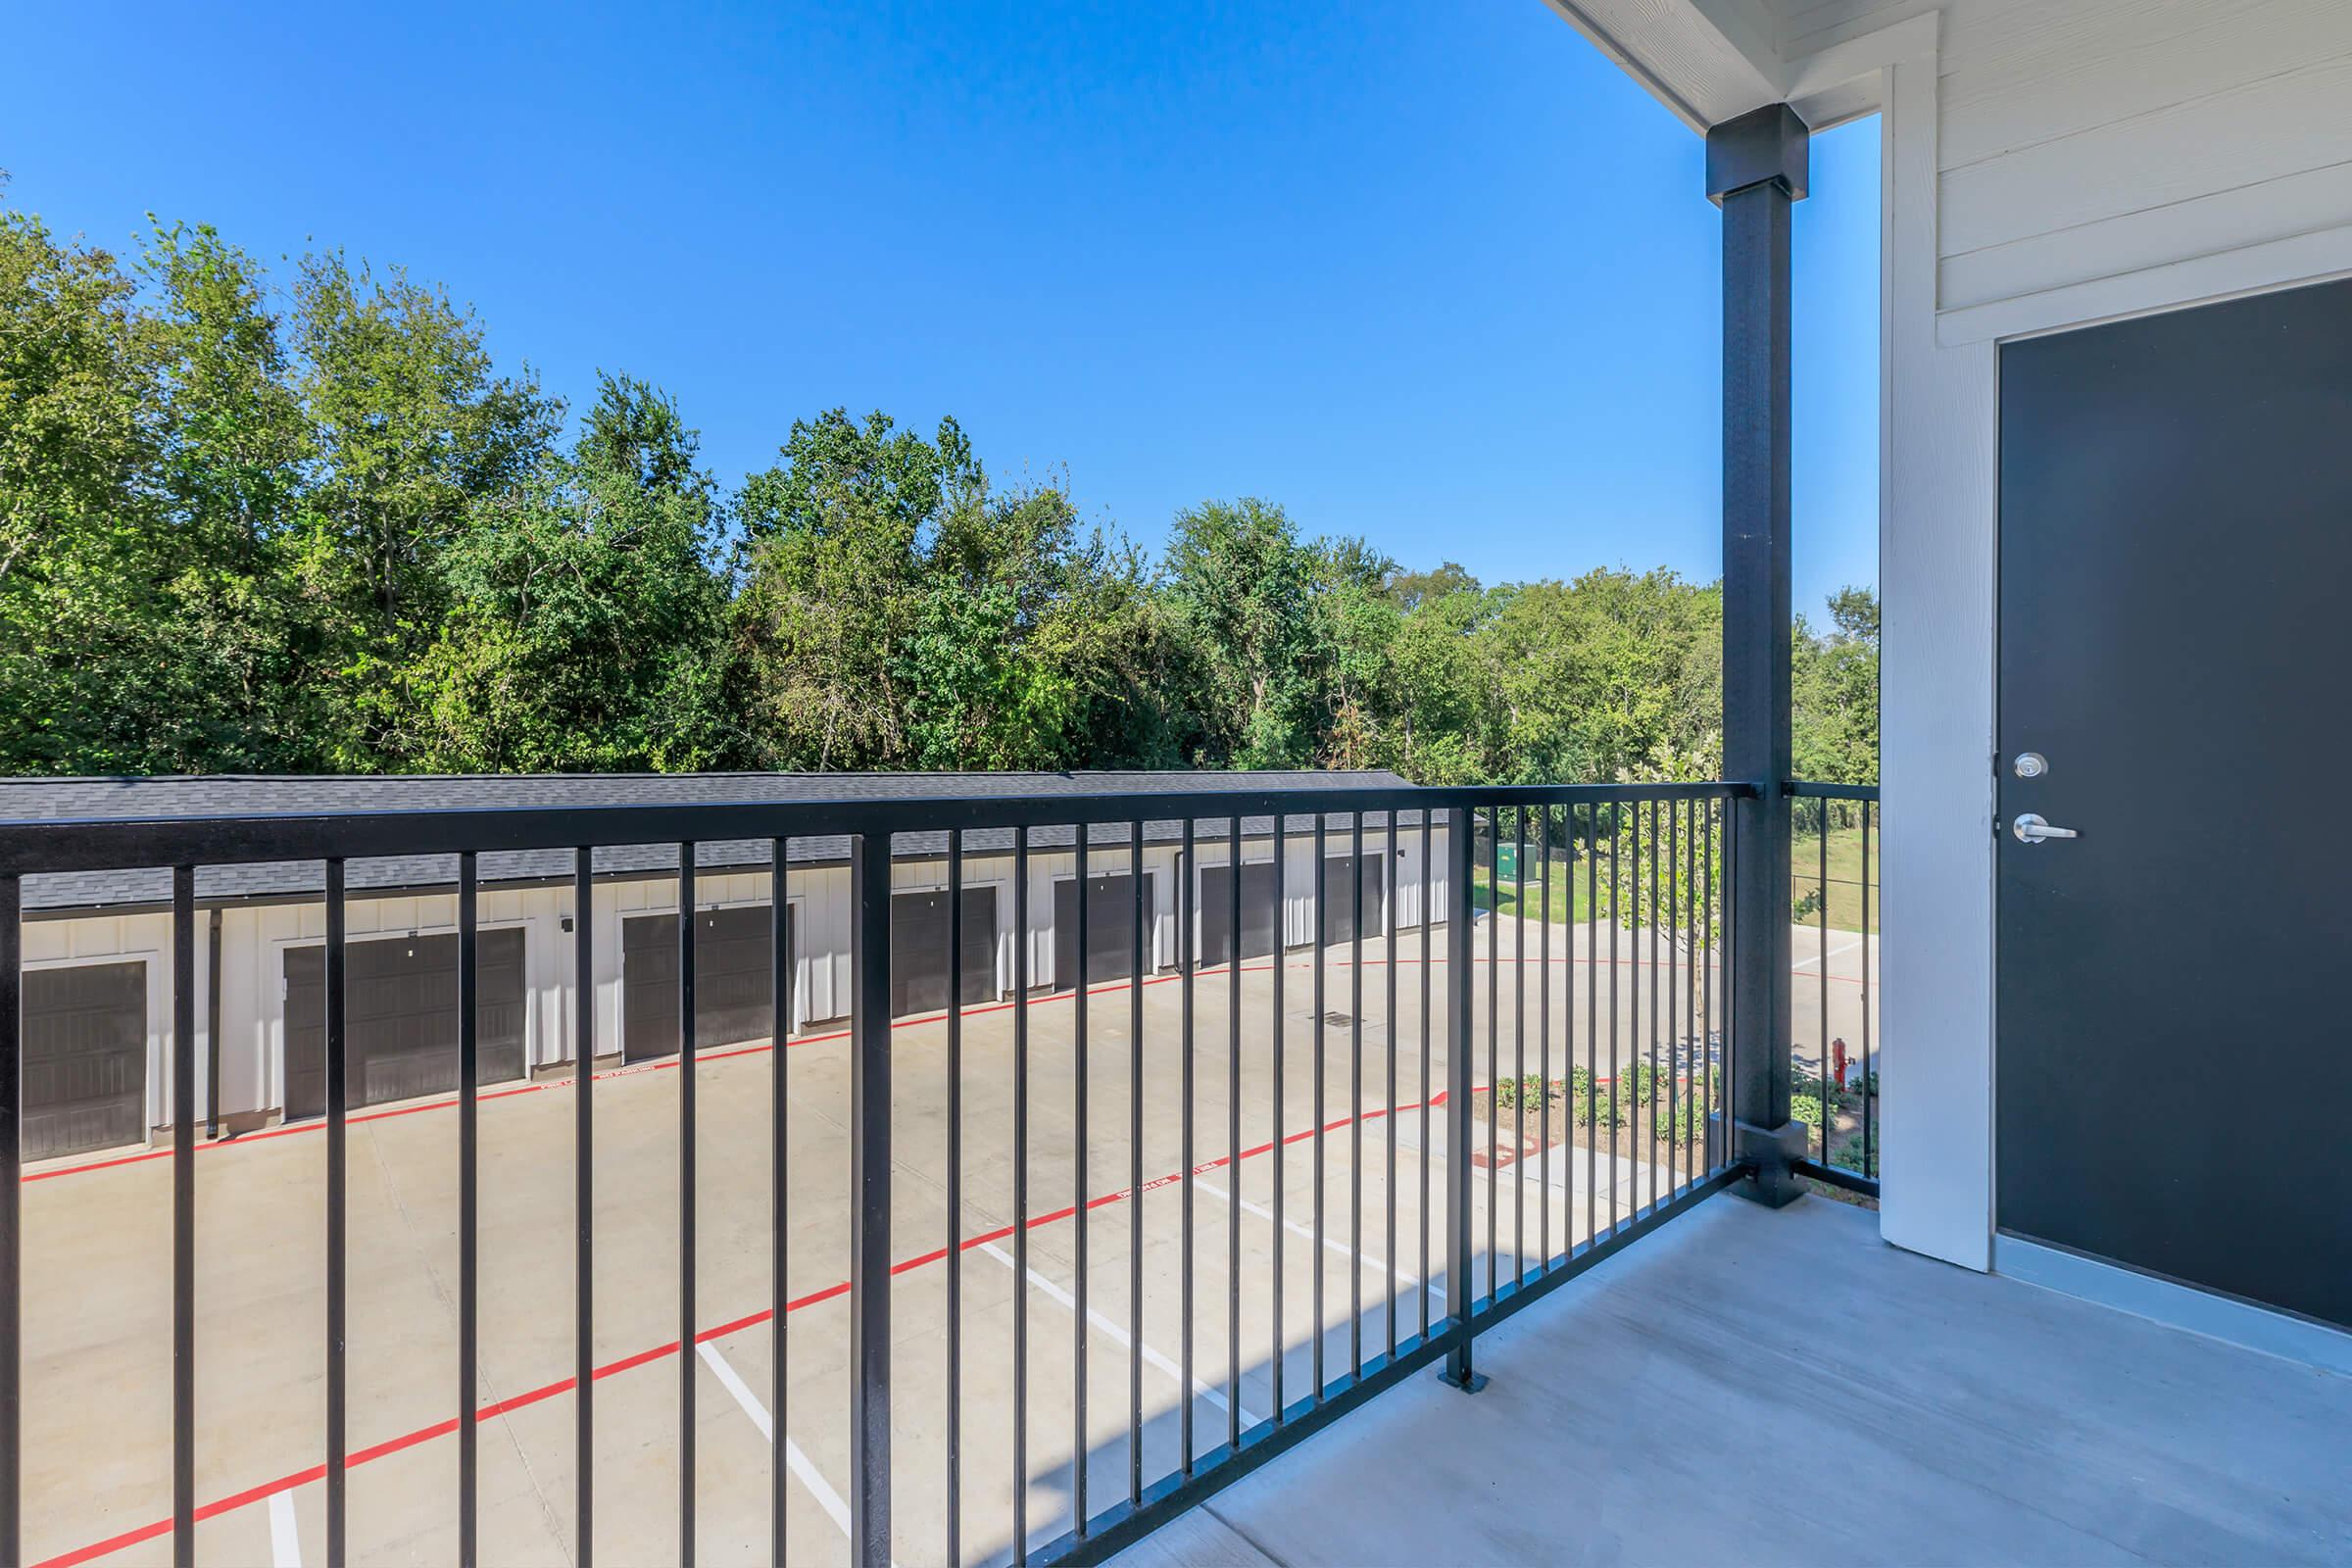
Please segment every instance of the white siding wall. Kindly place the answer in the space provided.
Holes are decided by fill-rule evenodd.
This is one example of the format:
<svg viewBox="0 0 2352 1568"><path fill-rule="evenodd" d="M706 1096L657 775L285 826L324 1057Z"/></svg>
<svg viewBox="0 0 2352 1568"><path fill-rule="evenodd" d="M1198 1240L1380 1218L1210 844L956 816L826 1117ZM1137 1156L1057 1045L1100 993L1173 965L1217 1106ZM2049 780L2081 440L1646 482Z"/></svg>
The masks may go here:
<svg viewBox="0 0 2352 1568"><path fill-rule="evenodd" d="M1936 302L1945 342L1974 341L2352 269L2352 4L2336 0L1778 0L1777 45L1792 74L1822 50L1850 44L1893 21L1937 12L1936 173L1937 203Z"/></svg>
<svg viewBox="0 0 2352 1568"><path fill-rule="evenodd" d="M32 920L23 924L23 964L27 970L100 961L143 961L146 968L147 1015L147 1125L158 1126L170 1119L168 1063L172 1041L171 917L165 914L141 914L60 921ZM196 954L199 992L196 1012L200 1052L205 1048L207 964L204 934L200 925ZM199 1074L199 1096L203 1095L203 1075ZM233 1103L224 1087L223 1102Z"/></svg>
<svg viewBox="0 0 2352 1568"><path fill-rule="evenodd" d="M221 1113L272 1110L283 1103L285 1038L284 954L288 948L324 942L323 904L230 907L222 911ZM168 913L29 920L24 930L25 966L138 959L148 966L148 1123L168 1126L172 1006ZM478 916L483 930L517 926L525 932L526 1061L536 1068L569 1060L573 1036L573 937L562 924L573 910L569 887L482 891ZM788 893L795 911L794 1028L844 1017L850 1007L850 882L845 866L794 867ZM595 890L596 1046L600 1057L622 1050L622 921L633 915L676 912L676 883L674 879L602 883ZM444 894L384 899L354 896L346 906L349 940L455 932L456 897ZM1074 874L1075 855L1064 850L1030 856L1031 982L1054 983L1054 884ZM1151 961L1161 968L1177 961L1175 845L1148 844L1144 858L1154 878ZM1011 857L967 857L965 885L999 889L997 990L1007 995L1013 984ZM1292 945L1312 942L1312 839L1291 839L1284 933ZM764 905L770 898L770 877L762 871L699 875L698 907ZM1418 923L1419 834L1408 832L1392 873L1402 925ZM202 913L197 934L197 1051L209 1052L209 962ZM944 886L944 863L901 859L893 868L893 889L908 891ZM1126 869L1125 850L1103 847L1091 856L1097 873ZM1223 841L1203 839L1198 849L1201 864L1223 863ZM1443 909L1445 830L1440 828L1434 884ZM1327 848L1334 857L1348 853L1348 836L1336 833ZM1245 860L1264 859L1270 846L1245 844ZM1381 833L1366 832L1366 854L1385 852Z"/></svg>

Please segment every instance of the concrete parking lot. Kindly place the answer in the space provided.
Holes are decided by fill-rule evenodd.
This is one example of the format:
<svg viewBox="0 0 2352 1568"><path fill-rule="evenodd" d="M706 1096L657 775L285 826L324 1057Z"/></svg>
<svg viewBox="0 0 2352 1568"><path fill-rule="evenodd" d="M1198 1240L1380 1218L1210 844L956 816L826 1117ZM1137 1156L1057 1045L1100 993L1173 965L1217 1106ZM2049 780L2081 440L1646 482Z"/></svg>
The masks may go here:
<svg viewBox="0 0 2352 1568"><path fill-rule="evenodd" d="M1446 1312L1443 1216L1430 1215L1430 1267L1421 1261L1422 1185L1443 1204L1443 1112L1421 1109L1446 1082L1442 1023L1422 1080L1419 941L1405 932L1393 964L1380 941L1331 955L1325 976L1322 1130L1316 1137L1312 955L1288 956L1278 1032L1271 959L1244 965L1240 1051L1229 1049L1230 976L1194 981L1192 1181L1185 1172L1183 986L1170 975L1144 984L1144 1076L1133 1080L1125 982L1090 994L1088 1126L1078 1134L1073 1000L1066 994L967 1011L961 1076L960 1557L975 1564L1008 1557L1016 1488L1034 1544L1067 1529L1081 1452L1092 1512L1127 1491L1130 1355L1141 1361L1144 1483L1175 1468L1186 1405L1201 1451L1224 1441L1234 1381L1245 1427L1272 1410L1278 1343L1286 1401L1310 1393L1318 1339L1327 1381L1390 1343ZM770 1048L725 1047L697 1064L696 1497L702 1561L765 1560L771 1442L780 1425L795 1560L847 1559L848 1042L821 1029L782 1053L790 1097L786 1405L771 1409L778 1337L769 1268ZM171 1160L151 1152L35 1171L25 1185L25 1542L34 1563L150 1563L170 1560ZM271 1565L323 1560L323 1139L310 1123L204 1147L198 1153L197 1399L200 1561ZM349 1543L355 1563L448 1562L456 1553L457 1115L443 1099L354 1113L349 1144ZM574 1511L573 1083L561 1079L484 1093L480 1115L480 1558L512 1565L570 1561ZM674 1562L679 1486L678 1073L668 1063L595 1074L595 1530L606 1562ZM900 1562L943 1562L947 1546L950 1082L944 1022L905 1020L894 1035L894 1522ZM1605 935L1555 927L1546 963L1518 964L1508 922L1480 925L1473 956L1497 971L1498 1070L1513 1073L1522 974L1526 1072L1538 1071L1544 976L1549 976L1553 1076L1587 1059L1587 987L1616 979L1621 1046L1647 1039L1649 984L1688 986L1690 964L1622 951L1612 971ZM1478 1288L1543 1257L1644 1201L1662 1180L1628 1143L1619 1157L1536 1159L1474 1180ZM1027 1019L1027 1227L1013 1193L1015 1017ZM1015 1301L1027 1316L1026 1462L1016 1473L1012 1433ZM1073 1430L1080 1229L1086 1249L1086 1431ZM1184 1381L1184 1213L1192 1202L1192 1387ZM1131 1194L1130 1105L1141 1091L1143 1193ZM1131 1337L1131 1258L1141 1244L1141 1339ZM1472 1076L1487 1082L1483 979ZM1363 1055L1352 1058L1353 983L1361 978ZM1323 1247L1313 1240L1318 1159L1324 1200ZM1502 1255L1485 1256L1490 1202ZM1228 1132L1237 1064L1241 1138ZM1443 961L1427 977L1442 1005Z"/></svg>

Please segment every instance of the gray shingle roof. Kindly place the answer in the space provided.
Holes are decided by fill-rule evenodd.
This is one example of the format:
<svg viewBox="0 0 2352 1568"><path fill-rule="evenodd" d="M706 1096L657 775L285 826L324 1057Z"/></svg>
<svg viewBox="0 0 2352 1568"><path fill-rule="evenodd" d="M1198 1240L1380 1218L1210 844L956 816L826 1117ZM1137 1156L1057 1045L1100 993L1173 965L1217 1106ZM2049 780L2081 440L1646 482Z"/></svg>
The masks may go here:
<svg viewBox="0 0 2352 1568"><path fill-rule="evenodd" d="M408 775L303 777L239 776L0 779L0 819L38 821L491 808L859 800L876 798L1093 796L1197 791L1406 787L1407 780L1388 771L1299 771L1247 772L870 773L723 773L660 775ZM25 910L45 914L166 905L171 897L168 870L129 870L30 876L24 882ZM199 868L196 891L200 903L265 902L323 895L323 871L317 860ZM346 884L353 893L423 890L455 885L455 856L419 856L350 861ZM569 851L484 854L478 867L483 884L567 881L572 871ZM660 844L599 848L593 862L600 877L658 877L675 869L675 850ZM715 869L765 866L770 855L766 841L719 841L697 845L697 865ZM822 863L847 858L848 843L840 837L794 838L792 863ZM898 840L901 857L922 858L945 854L945 834L907 834ZM967 831L966 854L1006 850L1013 840L1010 829ZM1068 847L1075 833L1067 827L1032 829L1033 848ZM1174 840L1181 833L1176 823L1151 823L1147 841ZM1270 834L1271 817L1245 817L1245 834ZM1125 842L1123 829L1097 827L1094 843ZM1299 815L1287 825L1311 832L1312 817Z"/></svg>

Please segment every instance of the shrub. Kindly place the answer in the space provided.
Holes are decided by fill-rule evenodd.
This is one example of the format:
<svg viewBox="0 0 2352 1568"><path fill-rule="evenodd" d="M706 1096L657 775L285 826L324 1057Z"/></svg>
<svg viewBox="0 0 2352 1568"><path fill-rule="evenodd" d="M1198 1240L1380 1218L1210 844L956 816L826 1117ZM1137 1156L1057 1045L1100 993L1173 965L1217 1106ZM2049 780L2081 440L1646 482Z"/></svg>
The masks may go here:
<svg viewBox="0 0 2352 1568"><path fill-rule="evenodd" d="M1626 1108L1609 1089L1603 1088L1596 1094L1589 1090L1574 1097L1571 1102L1571 1114L1576 1125L1607 1130L1623 1128L1630 1119Z"/></svg>

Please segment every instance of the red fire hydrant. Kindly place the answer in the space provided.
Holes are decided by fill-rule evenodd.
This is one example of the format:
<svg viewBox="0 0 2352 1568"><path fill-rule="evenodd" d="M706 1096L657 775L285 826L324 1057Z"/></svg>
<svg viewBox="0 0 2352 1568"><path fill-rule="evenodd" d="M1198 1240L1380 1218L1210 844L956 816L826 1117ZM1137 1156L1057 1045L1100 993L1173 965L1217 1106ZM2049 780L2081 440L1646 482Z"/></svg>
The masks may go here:
<svg viewBox="0 0 2352 1568"><path fill-rule="evenodd" d="M1835 1040L1833 1044L1834 1055L1834 1080L1838 1087L1843 1088L1847 1087L1848 1060L1846 1044L1841 1037Z"/></svg>

